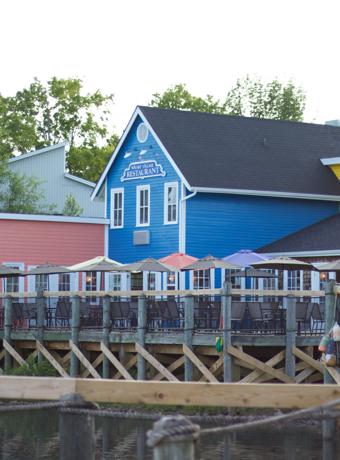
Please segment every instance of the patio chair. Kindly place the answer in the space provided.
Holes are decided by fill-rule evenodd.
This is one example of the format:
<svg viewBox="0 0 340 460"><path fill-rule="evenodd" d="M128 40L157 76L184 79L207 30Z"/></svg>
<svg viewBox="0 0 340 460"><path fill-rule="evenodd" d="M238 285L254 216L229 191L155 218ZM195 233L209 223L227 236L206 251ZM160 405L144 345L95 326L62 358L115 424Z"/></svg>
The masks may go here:
<svg viewBox="0 0 340 460"><path fill-rule="evenodd" d="M72 306L70 301L66 300L58 300L57 302L55 316L55 322L56 326L69 327L70 325L70 321L72 314Z"/></svg>
<svg viewBox="0 0 340 460"><path fill-rule="evenodd" d="M251 321L253 328L254 329L258 330L259 329L264 329L264 321L260 302L247 302L247 307Z"/></svg>
<svg viewBox="0 0 340 460"><path fill-rule="evenodd" d="M305 326L307 322L308 324L307 314L309 302L308 302L302 301L304 302L296 302L296 316L297 330L297 334L300 335L302 326Z"/></svg>
<svg viewBox="0 0 340 460"><path fill-rule="evenodd" d="M240 330L241 324L244 318L247 304L246 302L237 301L233 301L231 307L231 326L233 330Z"/></svg>
<svg viewBox="0 0 340 460"><path fill-rule="evenodd" d="M179 309L175 298L171 298L166 301L166 309L164 313L164 318L166 321L166 326L174 328L178 328L180 327L181 319ZM182 320L183 322L183 317Z"/></svg>
<svg viewBox="0 0 340 460"><path fill-rule="evenodd" d="M88 325L89 326L95 328L101 328L103 323L103 310L102 306L90 306L89 310Z"/></svg>
<svg viewBox="0 0 340 460"><path fill-rule="evenodd" d="M111 326L114 328L119 328L121 327L122 315L120 305L120 301L111 301L110 304L110 312Z"/></svg>
<svg viewBox="0 0 340 460"><path fill-rule="evenodd" d="M221 319L221 302L219 301L211 301L209 305L208 314L208 323L210 324L210 328L213 329L218 329Z"/></svg>
<svg viewBox="0 0 340 460"><path fill-rule="evenodd" d="M208 325L207 324L207 313L209 306L209 300L205 298L199 298L197 302L195 298L194 309L194 322L195 326L199 329L206 329Z"/></svg>
<svg viewBox="0 0 340 460"><path fill-rule="evenodd" d="M153 329L159 329L161 326L162 318L162 314L160 308L156 303L154 300L149 300L147 308L147 322L148 328Z"/></svg>
<svg viewBox="0 0 340 460"><path fill-rule="evenodd" d="M22 328L24 323L25 317L23 308L23 304L19 302L12 302L12 323L14 328Z"/></svg>
<svg viewBox="0 0 340 460"><path fill-rule="evenodd" d="M324 315L324 304L322 304L314 303L314 307L312 313L312 331L318 333L323 333L325 328Z"/></svg>

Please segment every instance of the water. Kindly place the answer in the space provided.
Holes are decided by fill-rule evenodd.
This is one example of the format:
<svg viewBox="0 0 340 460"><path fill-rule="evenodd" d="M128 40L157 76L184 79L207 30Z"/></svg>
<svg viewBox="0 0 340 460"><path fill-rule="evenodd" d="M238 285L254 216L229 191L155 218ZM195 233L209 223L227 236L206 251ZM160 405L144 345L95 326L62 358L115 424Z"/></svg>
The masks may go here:
<svg viewBox="0 0 340 460"><path fill-rule="evenodd" d="M207 460L221 459L226 460L240 459L245 460L278 460L314 460L321 459L328 460L339 459L340 455L331 457L327 454L322 455L322 445L321 428L303 428L288 426L282 429L272 429L268 428L225 436L221 435L204 437L198 442L196 459ZM66 458L61 456L59 430L59 416L57 410L47 412L28 412L1 414L0 419L0 460L57 460ZM95 423L96 442L95 455L96 460L126 460L130 459L145 460L152 459L152 451L146 445L146 431L152 427L152 422L128 419L96 418ZM72 421L72 428L80 433L85 418L78 416L67 416L76 417ZM340 443L338 439L334 452L340 452ZM78 456L73 460L84 460Z"/></svg>

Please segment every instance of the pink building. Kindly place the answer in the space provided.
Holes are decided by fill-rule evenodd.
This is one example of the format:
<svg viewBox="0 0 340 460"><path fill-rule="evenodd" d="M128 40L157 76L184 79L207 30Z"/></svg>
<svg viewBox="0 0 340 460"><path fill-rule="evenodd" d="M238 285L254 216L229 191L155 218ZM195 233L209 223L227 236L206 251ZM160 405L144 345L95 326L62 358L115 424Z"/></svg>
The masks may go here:
<svg viewBox="0 0 340 460"><path fill-rule="evenodd" d="M107 223L106 219L100 218L71 217L65 216L35 215L11 214L1 213L0 218L0 263L24 270L47 262L67 266L101 255L105 255L105 228ZM62 290L75 289L83 285L83 277L78 278L75 273L67 276L51 275L49 281L51 290ZM13 284L7 286L7 290L24 290L33 291L37 289L36 282L45 283L45 279L39 280L32 276L25 278L21 277L7 282ZM4 281L1 286L2 290L6 289Z"/></svg>

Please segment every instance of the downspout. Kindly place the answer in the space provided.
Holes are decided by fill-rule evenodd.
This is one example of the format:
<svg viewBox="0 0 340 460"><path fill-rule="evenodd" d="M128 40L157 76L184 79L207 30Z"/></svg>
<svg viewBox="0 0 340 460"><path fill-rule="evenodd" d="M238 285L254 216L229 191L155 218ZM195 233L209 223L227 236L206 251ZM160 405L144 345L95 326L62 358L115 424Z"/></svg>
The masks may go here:
<svg viewBox="0 0 340 460"><path fill-rule="evenodd" d="M186 186L182 183L182 187L181 194L182 198L180 200L180 211L179 234L179 253L186 253L186 201L194 197L197 193L197 191L185 196ZM185 273L181 273L179 276L179 288L185 288Z"/></svg>

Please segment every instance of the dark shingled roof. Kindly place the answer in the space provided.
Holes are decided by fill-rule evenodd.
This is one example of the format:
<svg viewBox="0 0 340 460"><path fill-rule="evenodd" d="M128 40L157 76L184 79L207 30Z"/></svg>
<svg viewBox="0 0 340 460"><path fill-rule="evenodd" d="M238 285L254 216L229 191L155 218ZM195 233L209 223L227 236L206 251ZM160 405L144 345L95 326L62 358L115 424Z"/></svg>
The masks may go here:
<svg viewBox="0 0 340 460"><path fill-rule="evenodd" d="M340 249L340 214L335 215L330 217L302 229L274 242L257 249L256 252L263 253L278 253L312 251L322 251Z"/></svg>
<svg viewBox="0 0 340 460"><path fill-rule="evenodd" d="M210 114L206 113L144 107L140 108L163 144L189 183L191 187L202 187L282 192L340 196L340 183L330 169L322 164L320 159L340 156L340 128L333 126L294 122Z"/></svg>

